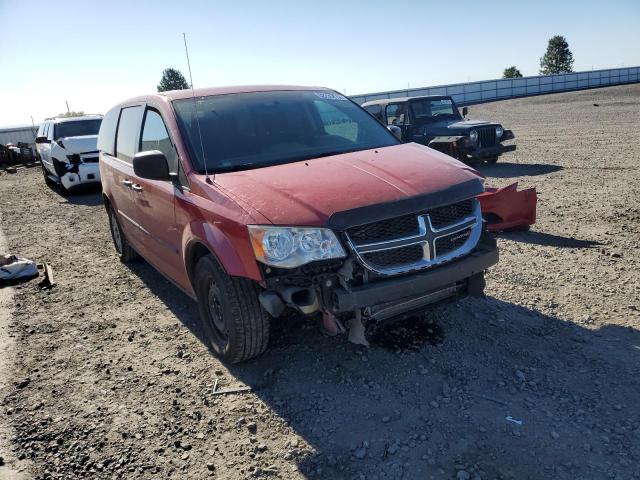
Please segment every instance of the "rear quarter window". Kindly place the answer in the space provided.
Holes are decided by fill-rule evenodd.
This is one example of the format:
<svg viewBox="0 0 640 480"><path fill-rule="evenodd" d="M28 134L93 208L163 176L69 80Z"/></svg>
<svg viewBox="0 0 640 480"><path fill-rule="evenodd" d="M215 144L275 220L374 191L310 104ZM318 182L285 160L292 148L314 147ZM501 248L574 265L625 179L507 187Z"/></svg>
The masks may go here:
<svg viewBox="0 0 640 480"><path fill-rule="evenodd" d="M97 148L101 151L115 157L115 138L118 120L120 112L120 107L116 107L108 111L104 117L101 124L97 144Z"/></svg>

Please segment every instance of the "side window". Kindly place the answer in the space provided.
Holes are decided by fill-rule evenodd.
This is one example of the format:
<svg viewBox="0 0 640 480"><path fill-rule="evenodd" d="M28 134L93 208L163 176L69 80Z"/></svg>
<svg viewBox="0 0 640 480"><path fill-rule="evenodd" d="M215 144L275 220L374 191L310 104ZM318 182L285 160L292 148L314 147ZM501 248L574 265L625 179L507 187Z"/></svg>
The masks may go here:
<svg viewBox="0 0 640 480"><path fill-rule="evenodd" d="M382 106L380 105L370 105L363 108L373 115L376 119L382 123L384 123L383 113L382 110Z"/></svg>
<svg viewBox="0 0 640 480"><path fill-rule="evenodd" d="M49 131L49 127L51 123L46 121L44 129L43 136L48 137Z"/></svg>
<svg viewBox="0 0 640 480"><path fill-rule="evenodd" d="M314 104L316 108L326 134L335 136L339 136L351 142L356 142L358 135L358 124L353 120L351 116L346 114L335 106L327 102L320 100L314 100Z"/></svg>
<svg viewBox="0 0 640 480"><path fill-rule="evenodd" d="M120 111L120 107L115 107L106 113L101 123L97 143L97 149L109 155L114 156L115 154L115 148L116 132Z"/></svg>
<svg viewBox="0 0 640 480"><path fill-rule="evenodd" d="M120 114L116 138L116 157L127 163L131 163L135 153L140 123L140 118L142 111L142 106L131 107L123 108Z"/></svg>
<svg viewBox="0 0 640 480"><path fill-rule="evenodd" d="M389 104L386 108L386 121L387 125L401 125L405 124L405 106L401 104Z"/></svg>
<svg viewBox="0 0 640 480"><path fill-rule="evenodd" d="M170 170L173 174L178 172L178 157L169 137L166 127L160 114L156 111L152 109L147 109L142 129L140 144L140 151L157 150L161 151L167 158Z"/></svg>

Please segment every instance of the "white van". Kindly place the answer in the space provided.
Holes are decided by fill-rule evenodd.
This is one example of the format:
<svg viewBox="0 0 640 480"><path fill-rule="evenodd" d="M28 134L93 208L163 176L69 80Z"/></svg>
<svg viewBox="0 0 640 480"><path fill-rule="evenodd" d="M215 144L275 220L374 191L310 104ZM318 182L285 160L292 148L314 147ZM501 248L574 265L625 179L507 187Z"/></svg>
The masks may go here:
<svg viewBox="0 0 640 480"><path fill-rule="evenodd" d="M58 184L63 192L67 193L80 185L100 182L100 173L98 164L97 137L102 119L102 115L84 115L86 116L48 119L40 125L36 139L36 158L41 162L43 174L46 183L50 186Z"/></svg>

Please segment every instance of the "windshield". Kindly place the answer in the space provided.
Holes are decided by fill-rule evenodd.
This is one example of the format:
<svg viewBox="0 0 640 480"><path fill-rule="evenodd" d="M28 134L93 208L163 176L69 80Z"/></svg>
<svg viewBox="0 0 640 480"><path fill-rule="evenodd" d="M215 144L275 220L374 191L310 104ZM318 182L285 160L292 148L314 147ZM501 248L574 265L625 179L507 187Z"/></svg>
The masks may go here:
<svg viewBox="0 0 640 480"><path fill-rule="evenodd" d="M54 139L69 137L94 135L98 135L102 119L95 119L63 122L55 124Z"/></svg>
<svg viewBox="0 0 640 480"><path fill-rule="evenodd" d="M256 168L355 151L394 145L399 143L389 131L358 106L341 95L331 91L270 91L221 95L173 101L179 126L197 170L204 173L203 150L209 172L220 172ZM202 142L201 146L196 114L198 119Z"/></svg>
<svg viewBox="0 0 640 480"><path fill-rule="evenodd" d="M418 120L430 118L440 118L444 117L457 119L461 118L458 111L453 102L450 98L442 98L444 99L427 100L429 99L415 101L411 102L415 118Z"/></svg>

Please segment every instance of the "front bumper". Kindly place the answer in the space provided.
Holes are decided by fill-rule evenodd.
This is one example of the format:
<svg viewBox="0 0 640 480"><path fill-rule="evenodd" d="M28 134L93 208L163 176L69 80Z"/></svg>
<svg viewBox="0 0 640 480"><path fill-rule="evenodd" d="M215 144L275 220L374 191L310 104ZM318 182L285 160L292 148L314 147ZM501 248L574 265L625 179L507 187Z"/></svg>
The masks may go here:
<svg viewBox="0 0 640 480"><path fill-rule="evenodd" d="M483 242L470 254L456 261L422 272L397 278L387 279L347 290L343 288L336 289L333 294L331 311L336 314L354 311L363 308L371 308L379 305L392 306L394 302L406 304L405 311L417 304L411 300L424 299L418 306L422 306L439 301L447 297L458 294L466 288L474 291L469 293L478 294L477 285L470 286L465 284L473 278L477 279L484 271L498 262L499 254L494 240ZM443 296L444 291L451 294Z"/></svg>
<svg viewBox="0 0 640 480"><path fill-rule="evenodd" d="M516 145L505 145L499 144L497 145L483 148L467 152L470 157L474 159L482 159L496 157L503 154L503 153L515 151L516 149Z"/></svg>
<svg viewBox="0 0 640 480"><path fill-rule="evenodd" d="M84 163L75 165L72 170L60 176L60 181L66 189L71 189L78 186L86 184L99 183L100 181L100 172L98 163Z"/></svg>

